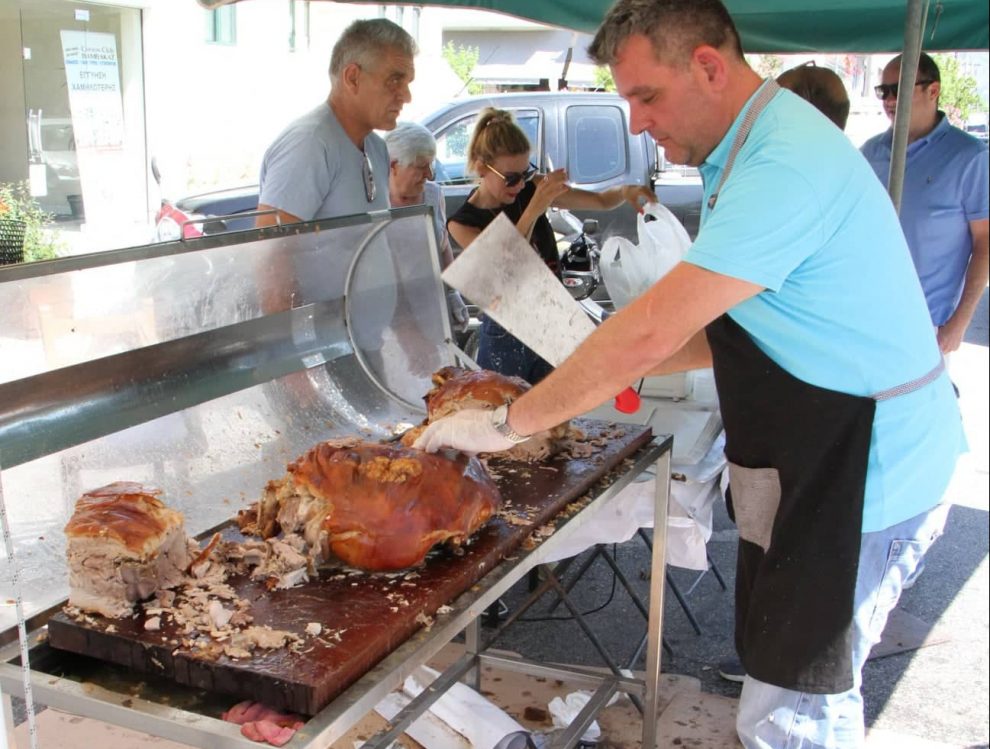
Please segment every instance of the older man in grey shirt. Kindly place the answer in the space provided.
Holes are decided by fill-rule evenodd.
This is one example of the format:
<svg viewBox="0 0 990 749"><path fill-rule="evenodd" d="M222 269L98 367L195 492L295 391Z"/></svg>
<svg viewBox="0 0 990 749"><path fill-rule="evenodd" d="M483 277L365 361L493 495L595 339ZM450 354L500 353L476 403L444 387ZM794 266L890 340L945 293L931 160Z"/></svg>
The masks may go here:
<svg viewBox="0 0 990 749"><path fill-rule="evenodd" d="M277 211L257 218L257 226L307 221L388 208L389 157L384 141L372 131L394 129L403 105L411 99L409 86L414 77L415 42L405 30L385 18L352 22L334 46L330 66L331 90L328 100L290 124L267 149L261 167L259 209Z"/></svg>

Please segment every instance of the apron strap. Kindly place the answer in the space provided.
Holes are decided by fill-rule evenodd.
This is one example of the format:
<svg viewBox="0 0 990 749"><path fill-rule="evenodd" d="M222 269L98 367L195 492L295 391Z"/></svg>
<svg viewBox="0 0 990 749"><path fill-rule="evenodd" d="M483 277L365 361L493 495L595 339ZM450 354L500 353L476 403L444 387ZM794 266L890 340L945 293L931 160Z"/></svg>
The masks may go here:
<svg viewBox="0 0 990 749"><path fill-rule="evenodd" d="M920 389L937 379L945 369L945 359L941 357L939 363L930 371L926 374L920 377L910 381L876 393L870 396L874 401L882 401L910 393Z"/></svg>
<svg viewBox="0 0 990 749"><path fill-rule="evenodd" d="M714 210L720 192L731 173L737 155L741 149L758 117L780 89L779 83L772 79L768 79L764 83L742 121L735 137L728 156L726 165L716 189L708 199L708 210Z"/></svg>

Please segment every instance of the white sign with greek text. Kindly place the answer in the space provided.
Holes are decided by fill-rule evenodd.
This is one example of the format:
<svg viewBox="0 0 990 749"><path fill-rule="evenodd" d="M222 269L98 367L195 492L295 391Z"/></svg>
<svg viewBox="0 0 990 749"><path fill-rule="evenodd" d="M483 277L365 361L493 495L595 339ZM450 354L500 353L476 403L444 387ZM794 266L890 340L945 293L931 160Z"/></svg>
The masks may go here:
<svg viewBox="0 0 990 749"><path fill-rule="evenodd" d="M118 55L115 35L110 33L69 30L60 30L72 123L85 208L86 224L109 226L121 209L119 190L125 176L125 136Z"/></svg>

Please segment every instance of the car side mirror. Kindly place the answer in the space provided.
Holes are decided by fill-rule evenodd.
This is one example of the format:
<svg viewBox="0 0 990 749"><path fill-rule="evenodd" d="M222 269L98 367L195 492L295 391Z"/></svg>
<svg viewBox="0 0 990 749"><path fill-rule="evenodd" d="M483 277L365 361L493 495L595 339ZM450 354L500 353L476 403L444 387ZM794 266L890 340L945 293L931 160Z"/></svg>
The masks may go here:
<svg viewBox="0 0 990 749"><path fill-rule="evenodd" d="M599 228L599 223L597 219L590 218L584 220L582 226L582 232L586 234L592 235L597 233Z"/></svg>

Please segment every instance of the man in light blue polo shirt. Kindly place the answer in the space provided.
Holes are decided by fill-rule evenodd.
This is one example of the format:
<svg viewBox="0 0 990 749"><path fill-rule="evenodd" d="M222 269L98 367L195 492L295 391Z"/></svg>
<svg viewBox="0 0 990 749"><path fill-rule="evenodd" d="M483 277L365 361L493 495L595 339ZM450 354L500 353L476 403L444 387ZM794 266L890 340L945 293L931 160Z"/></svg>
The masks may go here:
<svg viewBox="0 0 990 749"><path fill-rule="evenodd" d="M620 0L609 11L588 52L596 62L610 66L619 93L629 101L632 132L649 131L673 161L700 167L706 199L702 228L684 262L599 328L554 373L507 407L490 412L466 410L432 423L415 444L430 451L446 445L473 452L501 450L604 402L641 376L713 365L725 429L732 509L740 533L736 596L736 646L746 672L736 730L746 749L861 749L864 739L861 669L909 575L943 528L947 509L939 503L964 444L960 415L927 313L924 297L890 201L865 162L840 131L810 104L760 77L746 64L733 20L719 0Z"/></svg>
<svg viewBox="0 0 990 749"><path fill-rule="evenodd" d="M941 350L948 354L958 348L985 289L990 271L990 235L987 228L990 211L990 174L987 145L952 125L937 105L941 89L939 68L929 55L922 53L912 96L906 167L900 214L900 221L924 291ZM887 184L891 159L892 129L867 140L861 150L883 184ZM893 121L897 103L901 59L899 55L886 66L876 91L889 118Z"/></svg>

